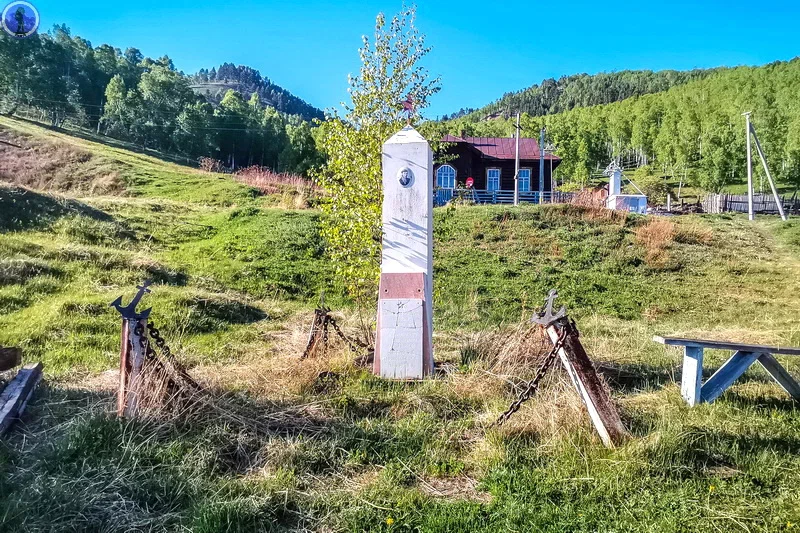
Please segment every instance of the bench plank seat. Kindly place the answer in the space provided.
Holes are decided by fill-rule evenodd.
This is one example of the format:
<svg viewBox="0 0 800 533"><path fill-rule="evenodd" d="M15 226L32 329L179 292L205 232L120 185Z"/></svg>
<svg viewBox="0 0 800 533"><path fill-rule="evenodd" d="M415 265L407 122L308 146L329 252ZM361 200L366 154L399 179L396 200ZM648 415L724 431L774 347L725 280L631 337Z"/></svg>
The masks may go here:
<svg viewBox="0 0 800 533"><path fill-rule="evenodd" d="M732 342L671 337L654 336L653 340L659 343L672 346L688 346L702 348L726 350L739 351L755 353L768 353L780 355L787 355L800 356L800 348L794 347L787 347L733 343Z"/></svg>
<svg viewBox="0 0 800 533"><path fill-rule="evenodd" d="M781 387L795 399L800 401L800 385L775 358L773 354L795 356L800 355L800 348L790 347L779 347L687 338L654 336L653 340L664 345L684 347L684 356L681 389L682 395L690 406L703 402L711 403L737 380L751 365L758 361ZM733 355L704 383L702 383L702 365L705 348L734 351Z"/></svg>

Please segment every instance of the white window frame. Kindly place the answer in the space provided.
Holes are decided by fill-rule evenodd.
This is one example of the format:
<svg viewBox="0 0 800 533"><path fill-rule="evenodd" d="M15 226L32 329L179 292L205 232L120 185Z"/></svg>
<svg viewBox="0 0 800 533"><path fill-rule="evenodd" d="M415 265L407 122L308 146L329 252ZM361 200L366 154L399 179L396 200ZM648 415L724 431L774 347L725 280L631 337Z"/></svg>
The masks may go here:
<svg viewBox="0 0 800 533"><path fill-rule="evenodd" d="M530 192L531 188L530 189L532 173L532 169L527 167L519 168L518 183L518 188L520 192ZM528 175L526 179L523 179L522 176L523 171L526 171ZM527 181L527 186L524 186L525 181Z"/></svg>
<svg viewBox="0 0 800 533"><path fill-rule="evenodd" d="M437 168L436 173L436 184L437 188L444 189L454 189L455 187L457 175L457 170L452 165L446 164L442 164ZM452 186L448 187L445 187L440 184L440 171L446 167L452 170Z"/></svg>
<svg viewBox="0 0 800 533"><path fill-rule="evenodd" d="M501 169L497 167L491 167L486 169L486 187L487 191L498 191L502 190L501 187ZM496 182L496 188L492 188L490 185L491 181L489 181L495 179L489 174L493 171L497 171Z"/></svg>

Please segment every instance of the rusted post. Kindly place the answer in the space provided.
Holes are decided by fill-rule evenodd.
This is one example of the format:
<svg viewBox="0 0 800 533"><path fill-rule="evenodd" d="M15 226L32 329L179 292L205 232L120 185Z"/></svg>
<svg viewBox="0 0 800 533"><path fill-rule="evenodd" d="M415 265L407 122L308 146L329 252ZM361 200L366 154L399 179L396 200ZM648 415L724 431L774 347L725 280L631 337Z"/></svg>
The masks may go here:
<svg viewBox="0 0 800 533"><path fill-rule="evenodd" d="M330 309L324 306L322 306L314 311L315 313L306 347L301 357L303 359L315 355L320 341L323 340L324 334L327 329L328 315Z"/></svg>
<svg viewBox="0 0 800 533"><path fill-rule="evenodd" d="M128 362L129 370L125 397L124 416L129 417L135 417L138 411L139 398L142 385L141 374L146 354L147 330L147 319L143 318L136 320L128 320L128 334L130 350L129 351Z"/></svg>
<svg viewBox="0 0 800 533"><path fill-rule="evenodd" d="M128 319L122 318L121 336L120 359L119 382L117 400L117 415L121 417L124 413L126 401L127 387L129 371L129 355L130 349L129 336Z"/></svg>
<svg viewBox="0 0 800 533"><path fill-rule="evenodd" d="M564 339L558 353L560 359L588 411L591 420L605 446L612 447L627 439L628 433L612 400L603 385L579 338L579 333L573 322L566 316L566 309L562 306L558 312L553 315L552 308L557 294L556 290L551 290L544 310L532 319L544 327L555 346L563 332Z"/></svg>
<svg viewBox="0 0 800 533"><path fill-rule="evenodd" d="M117 416L128 416L135 414L137 403L135 389L138 389L138 378L144 361L145 349L141 342L141 336L147 336L147 319L152 309L148 309L137 313L136 308L144 295L149 292L150 280L145 280L138 288L138 292L127 306L122 307L122 296L119 297L110 305L118 310L122 316L120 359L120 378L117 399ZM134 400L130 403L132 393Z"/></svg>

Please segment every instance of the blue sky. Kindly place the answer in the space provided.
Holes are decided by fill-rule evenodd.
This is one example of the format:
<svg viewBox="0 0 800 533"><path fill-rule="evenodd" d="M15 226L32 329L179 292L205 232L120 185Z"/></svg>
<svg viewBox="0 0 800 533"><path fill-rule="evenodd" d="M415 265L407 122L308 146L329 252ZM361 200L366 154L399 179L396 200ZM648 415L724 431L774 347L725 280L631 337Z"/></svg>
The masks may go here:
<svg viewBox="0 0 800 533"><path fill-rule="evenodd" d="M545 78L583 72L591 73L629 69L683 69L729 65L753 65L800 56L800 2L744 2L739 0L663 3L622 0L618 2L536 2L528 0L437 2L419 1L417 24L434 47L426 63L432 73L442 75L443 89L434 99L426 115L433 117L465 107L479 107L510 91L519 90ZM169 54L179 69L187 73L229 62L248 65L317 107L328 108L346 98L347 74L358 70L358 51L363 34L372 34L375 16L380 10L391 15L400 9L401 1L241 1L178 0L169 2L149 0L112 2L96 0L32 0L42 14L41 32L61 22L95 45L106 43L122 48L134 45L151 58Z"/></svg>

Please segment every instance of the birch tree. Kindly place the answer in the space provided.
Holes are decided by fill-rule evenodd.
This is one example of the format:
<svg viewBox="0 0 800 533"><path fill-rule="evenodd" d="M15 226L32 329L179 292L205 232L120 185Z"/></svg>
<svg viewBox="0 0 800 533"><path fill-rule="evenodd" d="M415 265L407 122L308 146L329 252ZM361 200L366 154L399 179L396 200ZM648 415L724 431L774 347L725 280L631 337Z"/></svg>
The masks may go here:
<svg viewBox="0 0 800 533"><path fill-rule="evenodd" d="M374 38L364 36L360 52L361 66L358 75L348 77L350 102L342 104L342 111L332 110L321 128L318 138L319 146L327 157L327 164L316 172L315 180L327 193L322 207L327 216L322 229L337 276L350 294L360 300L373 298L376 294L382 231L381 226L382 185L381 162L382 143L405 125L402 102L410 95L414 103L411 121L419 121L422 112L428 105L429 97L440 90L439 78L432 78L421 62L431 49L425 45L425 36L415 27L415 7L406 7L389 20L381 13L376 17Z"/></svg>

